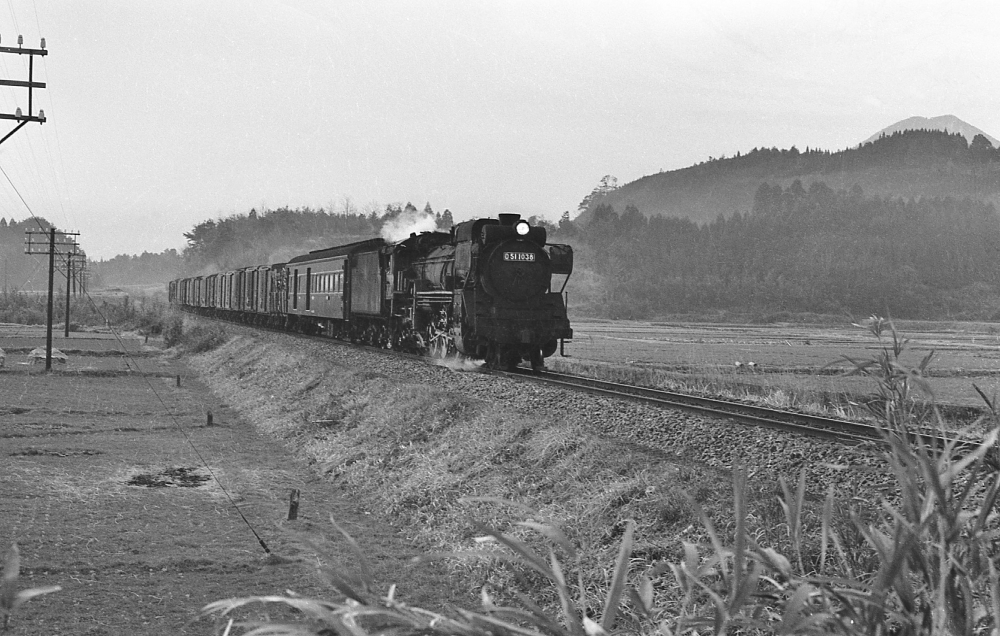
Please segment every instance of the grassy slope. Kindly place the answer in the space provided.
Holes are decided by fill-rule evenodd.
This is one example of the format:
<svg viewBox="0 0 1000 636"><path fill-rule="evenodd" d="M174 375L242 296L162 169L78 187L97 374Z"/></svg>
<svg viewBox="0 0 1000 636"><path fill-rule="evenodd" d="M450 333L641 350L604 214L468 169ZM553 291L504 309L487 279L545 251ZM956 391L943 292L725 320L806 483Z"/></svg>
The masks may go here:
<svg viewBox="0 0 1000 636"><path fill-rule="evenodd" d="M595 438L568 421L544 421L422 383L402 382L338 362L335 347L330 354L264 343L241 336L194 361L216 393L229 395L242 414L268 433L283 437L320 465L344 491L371 510L385 510L384 518L426 550L466 550L478 547L473 520L522 536L529 534L511 526L528 515L523 509L480 502L463 502L462 497L495 497L518 502L533 509L532 520L560 523L583 549L582 568L589 590L596 592L604 587L625 519L637 519L640 529L635 557L649 561L680 557L680 536L693 541L699 524L681 490L688 489L726 524L731 499L729 477L706 467L685 465L626 443ZM538 580L479 561L453 564L471 598L483 584L533 586Z"/></svg>

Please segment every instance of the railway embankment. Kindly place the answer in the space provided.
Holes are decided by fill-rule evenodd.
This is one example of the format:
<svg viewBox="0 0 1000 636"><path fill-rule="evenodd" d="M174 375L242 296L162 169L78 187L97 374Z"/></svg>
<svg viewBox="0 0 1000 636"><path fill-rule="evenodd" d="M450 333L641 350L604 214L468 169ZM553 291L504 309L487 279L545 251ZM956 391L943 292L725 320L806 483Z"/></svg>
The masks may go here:
<svg viewBox="0 0 1000 636"><path fill-rule="evenodd" d="M346 345L233 329L238 335L219 348L190 360L205 382L260 430L278 438L313 465L328 483L400 533L415 549L425 551L463 551L479 549L477 522L526 538L532 533L515 523L527 519L559 524L582 550L581 568L587 581L599 590L611 566L626 519L637 520L636 557L650 563L683 558L682 542L708 541L697 509L701 508L721 529L732 525L732 465L745 464L751 477L748 490L756 536L780 550L784 541L783 516L777 497L779 476L794 483L805 468L812 493L823 493L831 483L842 483L853 492L880 485L885 477L878 454L682 412L667 411L629 402L592 396L479 373L475 369L434 365ZM496 591L523 581L518 573L478 559L448 562L470 599L486 584Z"/></svg>

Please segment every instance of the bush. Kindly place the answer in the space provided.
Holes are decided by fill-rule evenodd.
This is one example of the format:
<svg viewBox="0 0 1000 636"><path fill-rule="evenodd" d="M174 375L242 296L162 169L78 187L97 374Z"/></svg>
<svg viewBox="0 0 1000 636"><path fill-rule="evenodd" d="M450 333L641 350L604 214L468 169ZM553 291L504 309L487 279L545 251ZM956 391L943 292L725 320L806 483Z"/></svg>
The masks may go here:
<svg viewBox="0 0 1000 636"><path fill-rule="evenodd" d="M163 330L164 345L169 348L180 344L183 334L183 318L178 315L174 315L167 320L166 325Z"/></svg>
<svg viewBox="0 0 1000 636"><path fill-rule="evenodd" d="M95 296L86 295L70 297L71 330L76 331L82 326L96 326L103 327L113 325L122 329L134 329L148 335L160 335L170 312L167 304L161 299L142 296L133 299L128 296ZM8 292L0 295L0 322L33 325L46 323L47 311L47 296L43 294L29 294L21 292ZM54 300L54 320L60 324L64 320L66 298L65 294L57 294Z"/></svg>
<svg viewBox="0 0 1000 636"><path fill-rule="evenodd" d="M174 315L165 321L162 330L165 347L180 347L189 353L202 353L216 349L227 341L229 337L223 325L212 323L204 324L197 322L191 323L185 328L184 316Z"/></svg>
<svg viewBox="0 0 1000 636"><path fill-rule="evenodd" d="M217 348L226 342L229 338L223 326L215 324L205 325L198 324L183 332L180 339L182 345L189 353L203 353Z"/></svg>

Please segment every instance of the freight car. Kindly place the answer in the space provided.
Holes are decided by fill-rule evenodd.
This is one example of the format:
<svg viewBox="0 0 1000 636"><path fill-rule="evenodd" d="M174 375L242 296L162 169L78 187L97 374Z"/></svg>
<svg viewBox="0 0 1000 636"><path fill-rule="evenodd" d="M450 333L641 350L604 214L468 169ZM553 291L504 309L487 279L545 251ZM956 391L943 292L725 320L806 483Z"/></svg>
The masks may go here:
<svg viewBox="0 0 1000 636"><path fill-rule="evenodd" d="M500 214L499 218L475 219L455 225L450 232L424 232L395 243L378 238L310 252L282 263L171 281L168 291L171 303L193 312L254 325L276 327L443 357L455 353L486 361L492 368L511 368L526 360L536 369L572 334L566 311L565 286L573 268L573 251L569 245L548 244L545 227L532 227L517 214Z"/></svg>

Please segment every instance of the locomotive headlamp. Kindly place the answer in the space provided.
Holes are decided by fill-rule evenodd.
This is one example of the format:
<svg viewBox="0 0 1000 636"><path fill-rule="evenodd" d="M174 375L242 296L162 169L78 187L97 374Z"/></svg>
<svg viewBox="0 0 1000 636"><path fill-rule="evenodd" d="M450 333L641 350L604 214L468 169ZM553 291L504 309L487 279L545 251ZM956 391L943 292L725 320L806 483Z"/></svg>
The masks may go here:
<svg viewBox="0 0 1000 636"><path fill-rule="evenodd" d="M528 222L521 220L516 224L515 228L518 235L523 236L527 235L530 229Z"/></svg>

